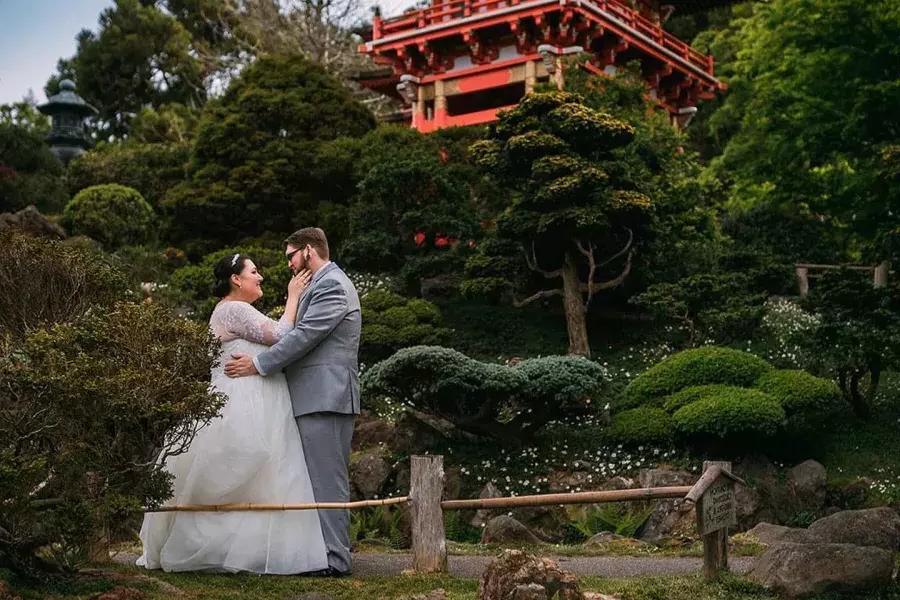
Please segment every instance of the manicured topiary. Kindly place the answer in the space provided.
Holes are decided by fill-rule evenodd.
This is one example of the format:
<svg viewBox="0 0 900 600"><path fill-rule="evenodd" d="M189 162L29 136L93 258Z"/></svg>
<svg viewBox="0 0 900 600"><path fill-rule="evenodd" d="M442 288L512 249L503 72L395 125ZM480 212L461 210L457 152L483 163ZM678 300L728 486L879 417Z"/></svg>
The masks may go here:
<svg viewBox="0 0 900 600"><path fill-rule="evenodd" d="M403 347L418 345L434 345L448 342L451 330L443 326L440 311L434 304L418 298L410 299L385 289L373 289L361 299L363 326L360 351L363 362L370 364L375 361L382 360Z"/></svg>
<svg viewBox="0 0 900 600"><path fill-rule="evenodd" d="M68 203L64 210L64 223L74 233L87 236L99 242L106 248L116 248L126 245L140 244L148 240L155 217L153 210L136 189L116 184L106 184L88 187L82 190Z"/></svg>
<svg viewBox="0 0 900 600"><path fill-rule="evenodd" d="M672 417L677 437L693 445L703 445L720 442L736 447L750 448L757 442L775 435L781 428L785 419L785 411L776 399L760 391L751 389L732 388L708 395L677 410Z"/></svg>
<svg viewBox="0 0 900 600"><path fill-rule="evenodd" d="M625 390L618 404L619 409L632 408L657 401L662 397L692 386L711 384L723 384L744 387L751 387L761 375L774 369L768 362L751 354L729 348L709 346L684 351L673 355L654 366L633 380Z"/></svg>
<svg viewBox="0 0 900 600"><path fill-rule="evenodd" d="M664 445L672 442L673 432L672 417L660 408L642 407L624 411L615 415L606 433L606 439L611 443L622 444L631 447L643 445Z"/></svg>
<svg viewBox="0 0 900 600"><path fill-rule="evenodd" d="M698 400L717 394L724 393L730 390L743 389L721 384L708 384L710 385L692 386L670 395L662 398L662 408L669 414L673 414L681 408Z"/></svg>
<svg viewBox="0 0 900 600"><path fill-rule="evenodd" d="M840 389L833 381L814 376L802 370L776 370L763 374L757 381L755 387L776 399L784 409L791 427L801 429L815 425L834 413L841 406L842 400Z"/></svg>

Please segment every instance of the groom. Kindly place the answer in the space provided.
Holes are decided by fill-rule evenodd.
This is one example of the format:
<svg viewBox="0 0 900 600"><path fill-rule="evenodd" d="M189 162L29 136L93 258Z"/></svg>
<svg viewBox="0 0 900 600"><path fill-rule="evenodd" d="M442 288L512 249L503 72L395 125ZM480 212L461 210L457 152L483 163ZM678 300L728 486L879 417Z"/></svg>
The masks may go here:
<svg viewBox="0 0 900 600"><path fill-rule="evenodd" d="M320 228L303 228L285 239L287 260L294 274L306 268L312 272L312 279L299 304L296 327L275 345L254 357L237 353L225 366L225 373L232 378L259 374L264 376L284 370L290 391L294 413L301 437L316 502L346 502L350 500L348 466L355 415L360 413L358 374L358 351L361 329L360 303L355 287L343 271L329 260L329 249L325 234ZM331 576L349 575L351 567L348 510L319 510L319 515L328 554L328 569L316 575Z"/></svg>

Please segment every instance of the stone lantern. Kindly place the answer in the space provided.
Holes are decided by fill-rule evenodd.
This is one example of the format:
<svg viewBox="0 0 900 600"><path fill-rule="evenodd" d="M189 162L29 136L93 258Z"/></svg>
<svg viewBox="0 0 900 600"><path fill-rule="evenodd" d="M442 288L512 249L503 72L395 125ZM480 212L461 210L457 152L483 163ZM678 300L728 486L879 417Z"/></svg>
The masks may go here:
<svg viewBox="0 0 900 600"><path fill-rule="evenodd" d="M49 98L47 103L39 106L38 110L52 118L52 124L50 132L46 138L52 153L65 165L73 158L83 153L90 143L84 126L84 118L97 114L97 110L75 93L75 83L67 78L59 83L59 92Z"/></svg>

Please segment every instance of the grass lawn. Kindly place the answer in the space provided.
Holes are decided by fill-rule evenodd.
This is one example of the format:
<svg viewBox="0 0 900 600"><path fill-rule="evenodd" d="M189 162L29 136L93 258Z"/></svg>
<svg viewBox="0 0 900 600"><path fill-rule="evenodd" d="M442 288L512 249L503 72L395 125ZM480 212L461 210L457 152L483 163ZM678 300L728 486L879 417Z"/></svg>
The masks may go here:
<svg viewBox="0 0 900 600"><path fill-rule="evenodd" d="M441 576L408 576L357 578L330 580L271 576L155 573L150 578L133 568L120 567L109 571L88 573L71 582L43 588L27 587L13 580L12 587L25 600L85 600L94 594L121 586L142 590L149 600L177 598L220 600L293 599L310 592L324 594L335 600L367 600L404 598L442 588L451 600L477 600L478 580ZM686 576L644 577L616 579L585 577L580 580L582 590L614 594L626 600L773 600L777 597L740 577L726 576L718 583L706 584L699 575ZM814 600L900 600L900 586L894 585L887 589L867 591L852 595L831 594L819 596Z"/></svg>

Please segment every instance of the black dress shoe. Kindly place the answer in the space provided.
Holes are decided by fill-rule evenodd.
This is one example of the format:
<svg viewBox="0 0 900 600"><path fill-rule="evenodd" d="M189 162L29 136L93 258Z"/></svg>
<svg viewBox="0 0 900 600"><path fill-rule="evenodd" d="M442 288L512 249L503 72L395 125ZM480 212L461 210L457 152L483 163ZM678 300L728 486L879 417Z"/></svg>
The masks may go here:
<svg viewBox="0 0 900 600"><path fill-rule="evenodd" d="M320 570L301 573L300 576L307 577L327 577L336 578L347 577L352 574L348 571L342 571L330 566Z"/></svg>

